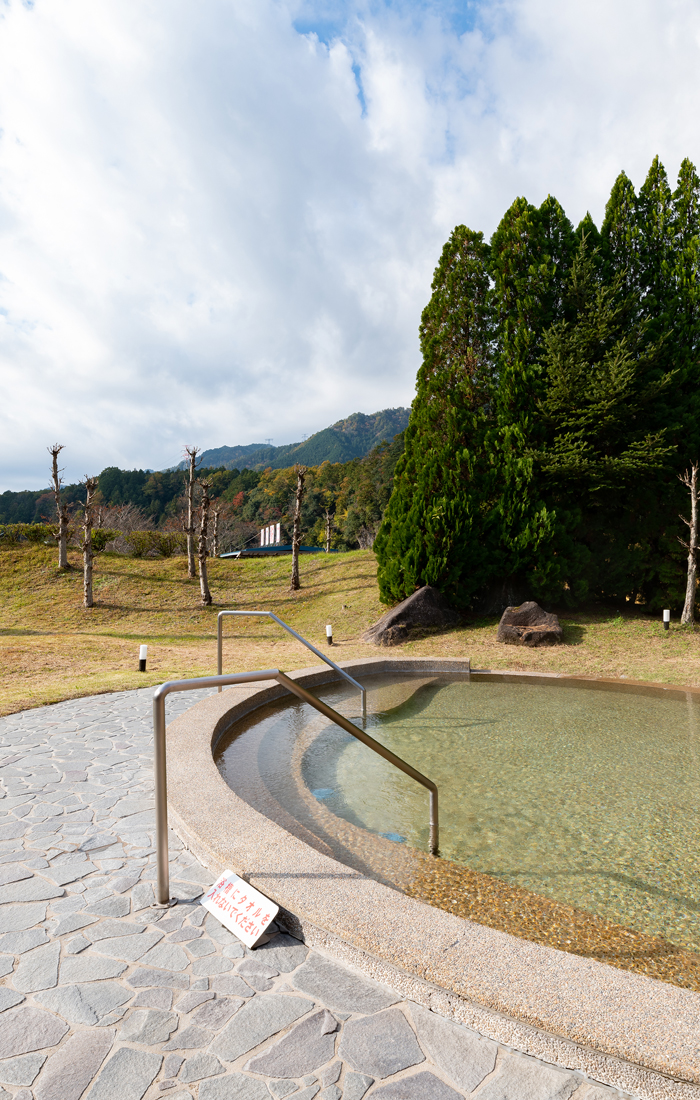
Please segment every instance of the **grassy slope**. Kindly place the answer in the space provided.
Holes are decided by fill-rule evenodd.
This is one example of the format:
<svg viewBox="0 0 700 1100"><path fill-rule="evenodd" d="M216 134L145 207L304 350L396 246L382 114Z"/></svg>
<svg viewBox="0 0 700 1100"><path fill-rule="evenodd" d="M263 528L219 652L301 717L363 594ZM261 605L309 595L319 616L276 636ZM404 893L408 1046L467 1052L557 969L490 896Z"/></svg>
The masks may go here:
<svg viewBox="0 0 700 1100"><path fill-rule="evenodd" d="M272 610L322 649L325 645L325 623L332 622L337 643L332 654L336 661L383 652L356 639L383 611L377 595L374 558L370 551L301 558L302 590L294 594L289 591L290 559L210 562L210 583L215 602L213 608L200 608L198 582L187 578L184 558L137 560L108 554L98 557L95 574L96 607L89 611L82 609L82 577L78 553L69 554L73 568L68 574L58 573L54 548L21 545L0 550L1 655L0 714L76 696L147 686L171 678L216 672L216 614L222 607ZM636 611L625 616L601 609L563 615L565 644L554 649L530 650L496 644L494 619L483 620L454 631L407 644L397 651L412 655L471 656L473 667L530 669L638 679L700 686L700 634L676 627L666 634L658 621ZM245 620L226 624L225 671L275 666L288 670L316 662L314 657L273 623ZM149 672L138 674L138 644L149 644Z"/></svg>

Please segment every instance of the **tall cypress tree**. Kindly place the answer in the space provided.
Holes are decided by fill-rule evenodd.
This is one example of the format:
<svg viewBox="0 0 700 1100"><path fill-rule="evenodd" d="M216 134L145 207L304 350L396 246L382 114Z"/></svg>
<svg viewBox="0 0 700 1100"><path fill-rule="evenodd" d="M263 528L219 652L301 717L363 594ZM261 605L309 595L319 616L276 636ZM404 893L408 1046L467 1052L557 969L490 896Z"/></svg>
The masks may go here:
<svg viewBox="0 0 700 1100"><path fill-rule="evenodd" d="M682 601L684 576L677 540L681 504L676 474L700 455L700 183L691 162L684 161L673 194L657 157L638 196L624 172L615 180L600 235L588 214L575 233L558 203L550 195L538 210L521 197L511 204L487 247L481 235L459 226L445 247L421 326L422 363L402 461L395 474L394 491L376 542L382 599L392 603L426 582L437 585L460 606L484 606L486 597L511 602L515 596L577 601L591 596L620 599L642 597L650 607Z"/></svg>
<svg viewBox="0 0 700 1100"><path fill-rule="evenodd" d="M425 582L439 587L458 603L467 603L485 582L489 566L489 525L484 523L484 503L491 493L494 474L484 462L483 437L492 387L492 318L489 298L488 249L482 235L459 225L446 244L432 283L433 295L422 316L420 334L423 362L417 378L417 391L405 437L405 451L395 470L393 492L374 546L380 563L379 578L381 598L390 603L401 599Z"/></svg>
<svg viewBox="0 0 700 1100"><path fill-rule="evenodd" d="M494 509L498 522L501 554L494 561L502 578L502 602L513 602L529 589L540 595L558 585L559 563L553 550L561 533L555 512L544 502L532 457L533 451L541 441L541 425L537 404L546 381L541 361L544 333L564 313L564 291L574 248L574 230L557 200L549 195L538 210L522 199L517 198L500 223L491 241L490 269L493 278L498 347L498 383L495 395L496 420L487 440L492 465L500 471L500 493Z"/></svg>
<svg viewBox="0 0 700 1100"><path fill-rule="evenodd" d="M638 303L623 291L624 273L618 273L610 284L603 283L595 256L583 234L566 289L571 320L556 323L545 333L543 362L547 371L546 394L539 404L548 439L536 458L549 484L548 501L569 518L568 562L563 562L568 590L576 600L591 595L625 596L632 589L637 593L649 579L650 559L640 522L640 494L648 496L648 487L666 467L676 448L666 440L666 429L656 429L656 406L661 396L670 389L675 376L658 372L663 344L649 342L646 323L637 319Z"/></svg>

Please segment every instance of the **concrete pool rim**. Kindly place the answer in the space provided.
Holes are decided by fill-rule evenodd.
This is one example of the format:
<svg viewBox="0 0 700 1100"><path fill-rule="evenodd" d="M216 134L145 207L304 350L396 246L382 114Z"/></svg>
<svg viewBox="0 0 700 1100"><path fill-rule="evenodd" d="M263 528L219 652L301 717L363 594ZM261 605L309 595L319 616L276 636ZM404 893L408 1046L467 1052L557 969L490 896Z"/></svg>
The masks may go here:
<svg viewBox="0 0 700 1100"><path fill-rule="evenodd" d="M305 844L244 802L227 786L213 760L213 750L222 735L257 708L288 695L278 684L231 689L203 700L167 727L170 825L216 876L227 865L281 905L290 931L439 1013L516 1049L558 1065L579 1069L590 1077L643 1097L700 1095L700 994L528 941L451 915L369 878ZM556 681L565 685L678 696L700 695L697 689L637 682L542 673L471 670L477 677L514 682ZM450 659L379 657L342 663L355 678L389 671L464 675L468 662ZM337 674L323 665L288 673L309 688L338 680Z"/></svg>

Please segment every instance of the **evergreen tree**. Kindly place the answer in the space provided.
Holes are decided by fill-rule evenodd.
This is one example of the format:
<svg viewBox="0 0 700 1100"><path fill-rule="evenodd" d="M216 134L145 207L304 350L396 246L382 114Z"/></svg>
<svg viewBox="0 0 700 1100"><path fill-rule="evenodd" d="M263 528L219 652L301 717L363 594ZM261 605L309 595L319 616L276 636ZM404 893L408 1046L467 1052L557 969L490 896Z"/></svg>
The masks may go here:
<svg viewBox="0 0 700 1100"><path fill-rule="evenodd" d="M423 583L436 585L459 603L467 603L489 577L491 551L487 518L489 497L494 491L495 472L486 463L483 442L493 384L493 324L489 297L488 250L482 235L459 225L446 245L432 283L433 295L422 316L420 333L423 362L418 374L417 391L405 437L405 450L395 469L393 493L374 546L382 566L379 572L380 593L385 602L397 602ZM472 564L468 575L463 568L465 550Z"/></svg>
<svg viewBox="0 0 700 1100"><path fill-rule="evenodd" d="M459 226L445 248L421 327L423 359L403 458L397 467L393 492L376 542L382 598L391 603L425 583L436 584L460 606L484 606L493 596L576 601L590 597L645 600L650 607L683 601L683 566L678 541L679 484L676 475L700 457L700 181L691 162L683 161L675 193L657 157L638 196L624 171L614 183L600 234L587 214L575 234L559 204L550 195L538 210L521 197L510 206L487 247L480 235Z"/></svg>

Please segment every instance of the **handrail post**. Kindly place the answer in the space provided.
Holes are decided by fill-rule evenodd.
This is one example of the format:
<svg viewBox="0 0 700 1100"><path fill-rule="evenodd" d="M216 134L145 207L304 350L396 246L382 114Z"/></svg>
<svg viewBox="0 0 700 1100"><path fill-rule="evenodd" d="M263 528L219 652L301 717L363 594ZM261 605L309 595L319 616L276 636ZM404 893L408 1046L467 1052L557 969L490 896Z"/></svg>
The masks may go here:
<svg viewBox="0 0 700 1100"><path fill-rule="evenodd" d="M165 714L165 700L167 685L163 685L154 692L153 703L154 753L157 878L155 908L168 908L177 903L175 899L170 899L169 882L169 860L167 802L166 737Z"/></svg>
<svg viewBox="0 0 700 1100"><path fill-rule="evenodd" d="M364 727L366 723L367 710L366 703L366 689L343 669L272 612L255 610L243 611L226 609L219 612L217 618L217 675L223 675L223 616L252 617L269 617L304 645L312 652L360 691L361 699L362 722ZM218 691L223 690L219 686Z"/></svg>
<svg viewBox="0 0 700 1100"><path fill-rule="evenodd" d="M178 903L176 899L170 898L168 828L165 699L169 693L209 688L274 680L370 748L400 770L428 789L430 797L429 849L432 855L437 855L439 842L438 791L436 784L332 708L277 668L241 673L194 678L187 680L165 682L155 690L153 700L154 759L157 876L155 908L168 908Z"/></svg>

